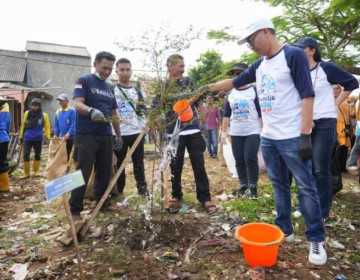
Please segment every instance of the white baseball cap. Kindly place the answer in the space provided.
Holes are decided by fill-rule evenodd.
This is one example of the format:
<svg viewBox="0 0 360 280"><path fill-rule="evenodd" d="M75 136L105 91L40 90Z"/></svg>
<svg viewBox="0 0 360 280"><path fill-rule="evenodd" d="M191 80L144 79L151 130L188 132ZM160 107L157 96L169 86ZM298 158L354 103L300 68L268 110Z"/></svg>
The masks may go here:
<svg viewBox="0 0 360 280"><path fill-rule="evenodd" d="M246 43L246 39L251 35L257 31L262 29L267 28L275 29L274 25L271 20L267 19L258 19L254 21L251 24L246 27L246 29L241 38L237 43L240 45Z"/></svg>

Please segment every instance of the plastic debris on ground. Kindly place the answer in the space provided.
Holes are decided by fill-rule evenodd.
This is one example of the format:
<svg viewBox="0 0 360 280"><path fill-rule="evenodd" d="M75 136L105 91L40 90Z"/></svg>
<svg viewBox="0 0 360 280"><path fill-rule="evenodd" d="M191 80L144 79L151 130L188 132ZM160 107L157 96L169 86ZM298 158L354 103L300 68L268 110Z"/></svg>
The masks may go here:
<svg viewBox="0 0 360 280"><path fill-rule="evenodd" d="M18 264L14 264L10 269L10 271L16 273L13 275L13 279L16 280L21 280L25 279L28 273L28 263L22 264L16 263Z"/></svg>

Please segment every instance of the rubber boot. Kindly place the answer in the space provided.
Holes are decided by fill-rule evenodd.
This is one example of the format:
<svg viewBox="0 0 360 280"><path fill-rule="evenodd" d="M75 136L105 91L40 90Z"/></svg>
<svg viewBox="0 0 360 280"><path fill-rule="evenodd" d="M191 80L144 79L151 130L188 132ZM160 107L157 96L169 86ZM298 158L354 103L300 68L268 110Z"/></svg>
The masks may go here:
<svg viewBox="0 0 360 280"><path fill-rule="evenodd" d="M35 177L39 177L40 175L40 163L42 162L38 161L35 161L37 160L33 161L33 172Z"/></svg>
<svg viewBox="0 0 360 280"><path fill-rule="evenodd" d="M5 172L0 174L0 192L8 192L10 191L9 186L9 177L8 172Z"/></svg>
<svg viewBox="0 0 360 280"><path fill-rule="evenodd" d="M25 179L30 177L30 162L24 162L23 164L24 174L19 178L21 179Z"/></svg>

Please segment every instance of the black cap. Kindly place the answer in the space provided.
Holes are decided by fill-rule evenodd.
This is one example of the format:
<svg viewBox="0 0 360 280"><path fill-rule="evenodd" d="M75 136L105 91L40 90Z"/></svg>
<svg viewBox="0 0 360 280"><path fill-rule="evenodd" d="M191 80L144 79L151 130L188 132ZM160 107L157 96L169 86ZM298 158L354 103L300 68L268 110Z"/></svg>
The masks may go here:
<svg viewBox="0 0 360 280"><path fill-rule="evenodd" d="M57 100L66 101L68 101L69 100L66 94L60 94L57 98Z"/></svg>
<svg viewBox="0 0 360 280"><path fill-rule="evenodd" d="M244 70L248 68L248 65L244 63L235 63L232 68L233 69L231 69L225 74L229 75L233 75L235 71L239 71L243 72Z"/></svg>
<svg viewBox="0 0 360 280"><path fill-rule="evenodd" d="M294 44L294 46L302 48L309 47L318 49L318 42L314 39L310 37L304 37L300 39Z"/></svg>
<svg viewBox="0 0 360 280"><path fill-rule="evenodd" d="M30 105L32 106L33 105L37 106L41 106L41 100L39 98L35 98L31 100Z"/></svg>

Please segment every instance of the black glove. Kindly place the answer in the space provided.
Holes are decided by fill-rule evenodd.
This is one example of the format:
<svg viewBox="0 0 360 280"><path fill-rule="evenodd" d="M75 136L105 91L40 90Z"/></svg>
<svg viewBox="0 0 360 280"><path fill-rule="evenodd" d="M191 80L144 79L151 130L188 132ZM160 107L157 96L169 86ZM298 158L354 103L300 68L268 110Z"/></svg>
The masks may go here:
<svg viewBox="0 0 360 280"><path fill-rule="evenodd" d="M21 144L23 144L23 138L19 138L20 145Z"/></svg>
<svg viewBox="0 0 360 280"><path fill-rule="evenodd" d="M309 134L301 134L300 137L298 147L298 151L300 156L304 161L308 161L312 156L312 150L311 135Z"/></svg>

